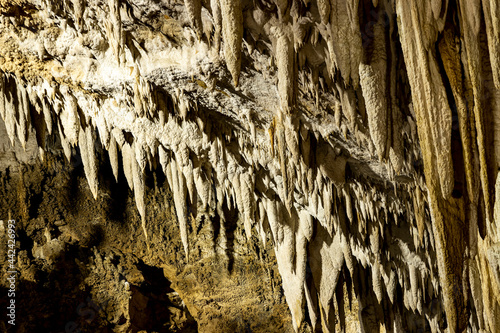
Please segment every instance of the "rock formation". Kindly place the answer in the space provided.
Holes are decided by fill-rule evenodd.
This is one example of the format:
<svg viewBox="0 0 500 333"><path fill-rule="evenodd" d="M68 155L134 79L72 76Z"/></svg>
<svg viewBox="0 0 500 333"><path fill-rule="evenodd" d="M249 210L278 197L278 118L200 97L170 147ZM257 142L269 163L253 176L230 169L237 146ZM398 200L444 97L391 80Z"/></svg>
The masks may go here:
<svg viewBox="0 0 500 333"><path fill-rule="evenodd" d="M260 331L332 332L346 327L344 301L357 300L360 331L375 332L382 326L389 332L500 332L500 23L500 4L495 0L394 1L362 0L244 0L106 0L0 0L0 112L6 136L0 161L5 198L14 177L20 178L19 193L31 193L22 174L35 165L68 165L80 157L90 193L98 203L113 185L132 191L137 214L127 219L140 231L130 233L145 246L151 267L162 267L202 331ZM261 313L252 323L216 326L202 306L196 305L206 287L190 286L189 270L211 257L214 269L231 270L225 263L241 255L261 261L260 270L235 273L227 281L251 277L253 289L271 268L278 271L269 281L278 281L283 290L273 290L263 303L279 307L281 294L288 308L277 326L265 326L270 319ZM106 249L94 245L88 278L106 271L122 293L110 293L104 301L139 290L132 273L120 273ZM52 262L63 246L49 234L33 244L32 257ZM30 196L18 194L14 201L14 214L28 226L44 214L23 207L30 204ZM113 332L132 331L140 326L126 309L127 316L108 321ZM156 224L168 205L150 206L168 192L175 214L167 224ZM182 252L171 253L174 246L157 234L164 227L176 231ZM140 259L123 251L120 256L131 263ZM217 312L223 318L236 309L229 307ZM250 288L240 287L241 298L250 297ZM157 177L164 177L165 186L157 189ZM172 263L162 265L162 250ZM219 274L205 267L202 274ZM54 173L42 171L49 182ZM64 153L67 162L56 159ZM214 280L201 278L202 285Z"/></svg>

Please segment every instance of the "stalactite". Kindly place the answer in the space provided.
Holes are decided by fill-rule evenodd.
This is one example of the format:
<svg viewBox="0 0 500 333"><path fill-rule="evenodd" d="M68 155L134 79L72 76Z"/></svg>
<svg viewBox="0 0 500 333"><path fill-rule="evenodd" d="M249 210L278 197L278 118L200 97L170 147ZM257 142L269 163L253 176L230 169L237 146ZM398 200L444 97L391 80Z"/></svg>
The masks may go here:
<svg viewBox="0 0 500 333"><path fill-rule="evenodd" d="M273 243L276 244L278 240L278 215L276 205L273 199L275 198L273 198L271 199L266 200L266 209L268 216L268 220L272 234Z"/></svg>
<svg viewBox="0 0 500 333"><path fill-rule="evenodd" d="M321 20L321 21L323 24L327 24L330 18L330 0L318 0L318 8Z"/></svg>
<svg viewBox="0 0 500 333"><path fill-rule="evenodd" d="M46 146L46 124L44 120L40 117L40 114L36 114L35 116L34 114L34 118L32 121L32 125L35 132L39 153L42 162L43 160L44 162L44 158Z"/></svg>
<svg viewBox="0 0 500 333"><path fill-rule="evenodd" d="M30 121L29 104L26 91L22 84L18 83L17 92L17 97L19 102L18 107L18 116L16 132L17 132L17 136L23 148L25 150L28 138L28 132L30 125L29 123Z"/></svg>
<svg viewBox="0 0 500 333"><path fill-rule="evenodd" d="M115 179L116 182L118 182L119 170L119 164L118 153L117 144L115 138L111 134L110 141L108 152L110 162L112 169L113 175Z"/></svg>
<svg viewBox="0 0 500 333"><path fill-rule="evenodd" d="M396 278L396 273L391 268L391 270L388 283L387 286L387 293L389 297L390 302L393 304L394 304L396 296L396 287L397 283Z"/></svg>
<svg viewBox="0 0 500 333"><path fill-rule="evenodd" d="M6 102L6 88L5 75L2 70L1 72L0 70L0 116L5 122L6 114L6 110L5 106Z"/></svg>
<svg viewBox="0 0 500 333"><path fill-rule="evenodd" d="M69 162L71 161L72 151L71 146L67 139L64 136L62 128L60 123L58 121L58 126L59 136L62 148L67 161Z"/></svg>
<svg viewBox="0 0 500 333"><path fill-rule="evenodd" d="M336 302L336 306L339 319L340 328L341 330L345 330L346 326L345 314L344 305L344 282L342 274L341 274L335 290Z"/></svg>
<svg viewBox="0 0 500 333"><path fill-rule="evenodd" d="M341 251L330 251L335 248L340 248L340 235L337 233L329 245L321 244L321 239L328 236L324 232L320 235L317 235L309 247L318 256L316 260L311 261L311 268L315 285L319 293L319 303L321 318L322 328L324 332L329 332L333 330L335 325L335 318L333 305L332 301L344 260L343 255ZM331 272L331 274L319 274L326 271Z"/></svg>
<svg viewBox="0 0 500 333"><path fill-rule="evenodd" d="M60 115L61 123L65 136L71 145L73 146L77 144L79 136L80 125L80 121L77 109L78 105L76 99L67 86L61 86L61 93L63 94L64 102L64 107L62 107Z"/></svg>
<svg viewBox="0 0 500 333"><path fill-rule="evenodd" d="M293 158L292 163L297 166L300 158L299 141L299 134L296 126L290 116L285 116L284 123L285 139L288 149L291 153Z"/></svg>
<svg viewBox="0 0 500 333"><path fill-rule="evenodd" d="M358 6L358 0L351 0L347 1L339 0L331 1L330 26L330 34L333 36L327 40L333 44L332 53L333 55L332 60L340 70L344 79L347 83L351 83L354 87L358 87L359 81L358 67L361 61L362 47L362 42L361 40L359 22L357 18ZM332 69L330 73L334 71Z"/></svg>
<svg viewBox="0 0 500 333"><path fill-rule="evenodd" d="M131 159L132 168L131 168L134 187L134 194L135 202L141 218L141 223L146 240L148 240L148 236L146 226L146 218L145 195L144 170L144 163L143 154L136 152L143 151L142 146L138 143L134 142L131 147L131 151L135 152L134 156Z"/></svg>
<svg viewBox="0 0 500 333"><path fill-rule="evenodd" d="M257 204L257 209L259 218L258 221L258 229L260 238L264 246L266 246L267 242L267 236L269 232L269 226L266 214L266 209L264 204L262 200L260 200Z"/></svg>
<svg viewBox="0 0 500 333"><path fill-rule="evenodd" d="M110 20L106 20L105 24L108 35L108 39L114 51L116 62L121 65L124 61L124 36L120 9L121 5L121 0L108 0L108 4L109 10Z"/></svg>
<svg viewBox="0 0 500 333"><path fill-rule="evenodd" d="M417 302L417 292L418 288L417 281L417 276L416 267L410 263L409 268L410 288L411 292L410 305L414 312L416 310Z"/></svg>
<svg viewBox="0 0 500 333"><path fill-rule="evenodd" d="M240 1L236 0L219 0L221 9L222 21L222 28L224 44L224 53L227 66L233 78L234 85L237 87L239 83L241 64L242 43L243 33L243 16Z"/></svg>
<svg viewBox="0 0 500 333"><path fill-rule="evenodd" d="M47 102L45 97L42 97L42 106L44 117L49 135L53 134L52 133L53 123L52 118L51 111L49 108L48 102Z"/></svg>
<svg viewBox="0 0 500 333"><path fill-rule="evenodd" d="M204 179L206 177L202 175L202 171L200 166L196 167L196 165L193 169L193 178L196 190L197 195L199 196L201 200L203 205L202 209L205 210L207 209L209 204L210 198L210 183L209 181Z"/></svg>
<svg viewBox="0 0 500 333"><path fill-rule="evenodd" d="M91 125L89 125L84 128L86 129L80 128L79 132L79 137L78 141L80 149L80 153L82 160L86 177L91 191L95 199L97 199L98 193L98 166L94 144L95 144L95 136L94 131Z"/></svg>
<svg viewBox="0 0 500 333"><path fill-rule="evenodd" d="M7 101L6 99L5 104L5 113L4 120L8 137L9 137L11 145L15 145L14 144L16 129L16 118L18 114L18 110L17 106L14 101Z"/></svg>
<svg viewBox="0 0 500 333"><path fill-rule="evenodd" d="M500 7L496 1L490 0L482 1L482 6L484 15L487 37L488 41L489 57L491 64L494 83L497 89L500 89L500 38L499 34L500 26Z"/></svg>
<svg viewBox="0 0 500 333"><path fill-rule="evenodd" d="M322 195L321 195L323 199L324 219L320 220L320 224L322 222L323 227L327 230L330 235L334 234L332 222L332 204L331 199L332 201L331 185L329 186L324 186Z"/></svg>
<svg viewBox="0 0 500 333"><path fill-rule="evenodd" d="M135 153L129 143L125 142L122 146L122 158L123 168L124 174L130 189L134 190L133 172L132 167L133 159L135 159Z"/></svg>
<svg viewBox="0 0 500 333"><path fill-rule="evenodd" d="M274 29L276 37L276 61L278 69L278 90L279 94L281 111L285 114L291 114L294 103L295 93L294 95L295 75L294 53L293 44L293 36L289 28L278 27Z"/></svg>
<svg viewBox="0 0 500 333"><path fill-rule="evenodd" d="M473 95L473 111L475 128L477 135L476 142L479 155L480 170L479 171L484 203L484 212L486 220L493 221L492 206L489 190L490 185L489 183L486 152L483 114L484 103L482 99L484 92L483 76L481 70L481 57L479 41L480 37L481 11L481 5L479 1L464 2L460 1L460 9L462 29L464 33L464 47L467 58L467 68Z"/></svg>
<svg viewBox="0 0 500 333"><path fill-rule="evenodd" d="M433 42L421 34L421 27L413 27L412 18L422 15L424 8L419 11L407 11L412 7L408 4L403 10L404 5L398 2L397 10L402 19L401 30L403 53L407 61L411 88L416 97L414 101L414 107L417 117L417 122L419 130L419 136L424 154L424 163L428 164L427 169L428 178L439 179L440 189L444 198L449 198L453 188L453 169L451 157L451 111L449 106L446 102L446 93L441 79L431 81L430 78L440 78L437 62L435 58L427 56L428 45ZM419 61L418 67L415 59L409 59L411 54L418 57ZM437 158L432 158L430 153ZM421 72L420 68L426 69ZM433 94L428 93L433 90Z"/></svg>
<svg viewBox="0 0 500 333"><path fill-rule="evenodd" d="M371 137L375 145L379 159L385 159L388 138L391 128L388 128L388 104L386 96L386 90L387 60L384 27L382 22L378 22L374 27L374 45L370 61L370 63L366 64L361 63L359 67L359 76L364 98L366 103L366 108Z"/></svg>
<svg viewBox="0 0 500 333"><path fill-rule="evenodd" d="M457 109L462 146L467 187L467 191L472 204L471 207L477 207L477 194L473 173L473 162L471 142L469 131L470 128L466 103L463 97L462 69L460 63L460 58L458 40L458 36L454 36L451 30L447 29L444 33L444 37L439 44L439 48L445 71L450 83L454 99L457 105ZM476 208L470 208L473 210Z"/></svg>
<svg viewBox="0 0 500 333"><path fill-rule="evenodd" d="M304 318L304 308L305 296L303 287L304 285L306 255L305 248L305 238L300 231L296 236L293 232L292 226L286 224L279 227L283 235L283 239L275 244L275 250L278 263L278 268L283 279L283 286L286 300L291 312L294 330L297 332ZM293 222L298 219L297 213L293 210L290 217ZM290 256L294 251L297 256L295 258L296 262L294 266Z"/></svg>
<svg viewBox="0 0 500 333"><path fill-rule="evenodd" d="M240 193L241 199L242 207L244 215L244 224L247 240L251 240L251 231L253 223L255 212L254 186L254 181L249 173L241 173L240 176L240 180L239 182L241 194Z"/></svg>
<svg viewBox="0 0 500 333"><path fill-rule="evenodd" d="M174 196L174 201L180 232L182 242L186 256L187 260L189 260L189 246L188 241L187 222L188 224L187 205L186 201L187 189L186 182L184 176L180 170L176 160L175 159L171 159L169 164L170 168L167 168L167 177L171 186Z"/></svg>
<svg viewBox="0 0 500 333"><path fill-rule="evenodd" d="M307 303L307 307L313 331L316 331L316 327L318 318L317 309L317 305L315 301L315 299L313 299L313 292L310 292L308 288L307 287L306 282L304 282L304 287L306 301Z"/></svg>
<svg viewBox="0 0 500 333"><path fill-rule="evenodd" d="M213 40L214 42L214 47L218 56L220 49L220 45L222 30L222 16L221 9L220 0L210 0L210 5L212 10L212 14L215 28Z"/></svg>
<svg viewBox="0 0 500 333"><path fill-rule="evenodd" d="M82 31L83 27L83 16L85 8L85 1L83 0L72 0L73 6L73 14L75 18L75 22L76 26L79 31Z"/></svg>
<svg viewBox="0 0 500 333"><path fill-rule="evenodd" d="M463 330L466 320L464 315L463 294L461 290L458 294L454 291L455 286L462 276L463 237L461 224L464 219L460 201L450 198L453 187L453 168L451 158L451 111L446 101L446 95L441 80L430 82L430 77L439 77L435 57L429 57L425 50L429 49L428 45L434 41L425 39L428 35L422 36L423 27L413 26L425 11L424 7L418 11L414 9L415 3L409 4L400 1L397 5L397 13L401 18L400 30L403 52L407 64L412 92L416 98L414 102L414 107L417 118L418 132L423 153L424 167L429 193L432 218L436 243L438 267L444 296L444 305L451 331ZM420 59L418 67L415 61L415 57ZM433 94L425 93L433 90Z"/></svg>
<svg viewBox="0 0 500 333"><path fill-rule="evenodd" d="M201 39L202 34L203 30L203 27L201 15L201 0L184 0L184 2L191 24L193 27L197 35L198 39Z"/></svg>

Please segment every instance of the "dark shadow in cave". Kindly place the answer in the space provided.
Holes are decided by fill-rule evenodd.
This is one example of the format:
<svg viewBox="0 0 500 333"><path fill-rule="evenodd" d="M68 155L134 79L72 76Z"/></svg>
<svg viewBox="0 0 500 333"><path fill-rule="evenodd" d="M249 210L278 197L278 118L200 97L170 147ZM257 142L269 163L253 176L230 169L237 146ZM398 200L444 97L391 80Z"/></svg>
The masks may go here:
<svg viewBox="0 0 500 333"><path fill-rule="evenodd" d="M198 325L190 313L177 293L170 287L171 283L164 275L162 269L148 265L141 261L137 265L144 278L144 282L139 286L131 285L131 297L129 305L129 314L131 326L130 330L134 333L145 330L161 333L165 333L173 331L189 333L198 331ZM170 327L166 326L170 322Z"/></svg>
<svg viewBox="0 0 500 333"><path fill-rule="evenodd" d="M66 328L74 324L85 331L95 331L98 327L98 320L89 321L86 317L80 315L85 308L90 297L90 288L81 288L87 276L87 272L82 270L76 259L83 263L88 260L91 254L90 248L84 249L77 245L70 246L57 257L51 266L39 259L31 259L41 265L32 271L22 272L29 275L29 280L17 275L15 296L16 312L16 326L7 325L6 332L15 332L54 333L65 332ZM19 251L31 251L31 244L22 242ZM0 300L0 307L5 310L9 299L3 296ZM0 287L1 295L7 295L7 289ZM5 313L3 317L7 318Z"/></svg>
<svg viewBox="0 0 500 333"><path fill-rule="evenodd" d="M78 148L76 148L77 152L76 154L72 154L70 163L64 157L64 163L69 169L69 178L66 189L66 199L67 197L65 208L66 209L73 214L77 212L78 201L82 200L83 195L81 192L79 184L81 177L85 177L84 173L83 164L81 158L80 153Z"/></svg>
<svg viewBox="0 0 500 333"><path fill-rule="evenodd" d="M125 225L125 212L127 205L127 201L130 194L130 190L126 179L122 167L118 168L118 182L115 180L108 154L101 152L101 160L105 158L104 162L100 163L99 170L99 177L100 191L104 190L110 193L107 199L107 209L106 211L107 219L111 221L116 222L121 225ZM118 165L122 166L123 163L121 154L118 154Z"/></svg>
<svg viewBox="0 0 500 333"><path fill-rule="evenodd" d="M225 199L222 205L223 213L225 217L225 221L224 225L226 233L227 243L226 253L228 260L227 268L229 273L231 273L233 269L234 261L234 257L233 252L234 246L237 241L234 236L234 233L237 228L238 214L238 210L235 203L233 203L231 209L229 209L228 204Z"/></svg>

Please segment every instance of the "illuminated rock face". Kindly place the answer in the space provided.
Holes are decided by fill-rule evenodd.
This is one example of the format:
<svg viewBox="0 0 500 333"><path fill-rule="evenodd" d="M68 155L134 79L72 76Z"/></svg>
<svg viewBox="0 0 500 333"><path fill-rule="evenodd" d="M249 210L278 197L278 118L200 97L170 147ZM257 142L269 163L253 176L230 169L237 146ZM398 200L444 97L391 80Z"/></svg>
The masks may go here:
<svg viewBox="0 0 500 333"><path fill-rule="evenodd" d="M335 312L344 327L344 290L358 300L360 330L373 333L383 323L387 331L461 332L468 328L473 331L496 332L500 331L500 177L500 4L494 0L421 1L417 0L375 1L338 0L292 1L187 0L181 1L115 0L68 0L62 1L0 0L0 112L9 140L27 148L35 137L41 159L54 151L52 144L57 141L69 161L78 148L92 197L100 197L99 169L110 163L115 180L121 172L133 193L146 245L152 237L146 201L146 174L161 169L171 191L186 266L190 261L193 237L189 226L199 213L217 219L220 231L213 244L225 254L235 249L228 249L224 225L235 219L242 221L248 247L273 250L294 330L335 331Z"/></svg>

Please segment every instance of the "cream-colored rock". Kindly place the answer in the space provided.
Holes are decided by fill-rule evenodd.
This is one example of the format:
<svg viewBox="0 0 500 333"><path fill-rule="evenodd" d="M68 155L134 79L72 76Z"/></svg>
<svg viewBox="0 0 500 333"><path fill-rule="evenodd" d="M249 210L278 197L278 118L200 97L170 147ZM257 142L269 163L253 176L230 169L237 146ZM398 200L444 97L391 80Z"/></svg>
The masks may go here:
<svg viewBox="0 0 500 333"><path fill-rule="evenodd" d="M332 332L337 322L344 326L344 287L358 299L361 330L373 331L382 325L395 331L441 330L445 320L450 331L496 331L499 326L498 221L498 180L499 142L498 5L495 0L446 2L404 1L288 1L188 0L182 2L72 0L63 4L30 0L0 3L0 115L5 125L5 138L0 138L0 159L8 160L3 170L24 157L18 150L32 151L31 145L39 145L40 157L62 151L70 163L80 153L90 192L98 198L100 170L107 152L114 178L118 182L120 154L126 182L131 187L147 241L160 237L149 222L158 212L158 202L149 196L166 191L158 186L155 168L161 168L172 193L180 240L190 263L176 270L188 272L214 252L221 260L238 261L235 243L244 243L249 252L256 253L266 269L275 253L278 273L270 281L281 281L292 328ZM214 237L211 249L197 247L206 227ZM189 304L195 316L205 310ZM36 245L36 256L43 257L42 246ZM222 40L225 63L219 58ZM155 181L154 190L148 188L149 178Z"/></svg>
<svg viewBox="0 0 500 333"><path fill-rule="evenodd" d="M234 85L238 86L239 82L241 67L242 40L243 36L243 19L241 5L239 0L219 0L221 9L222 23L222 29L224 44L224 53L227 66L232 76Z"/></svg>

